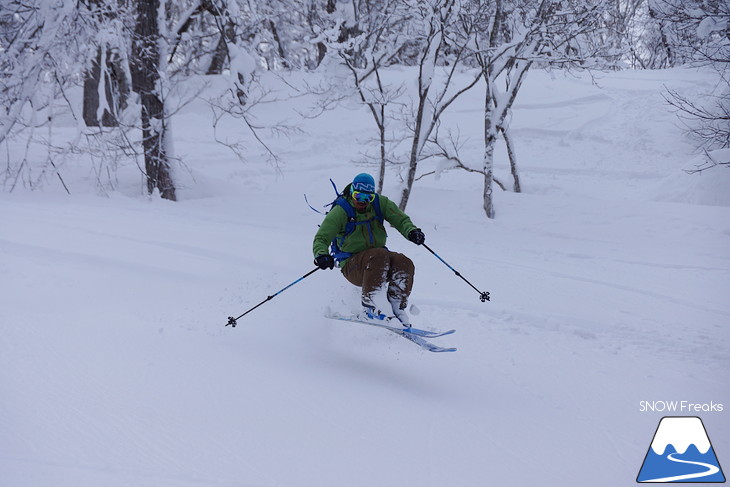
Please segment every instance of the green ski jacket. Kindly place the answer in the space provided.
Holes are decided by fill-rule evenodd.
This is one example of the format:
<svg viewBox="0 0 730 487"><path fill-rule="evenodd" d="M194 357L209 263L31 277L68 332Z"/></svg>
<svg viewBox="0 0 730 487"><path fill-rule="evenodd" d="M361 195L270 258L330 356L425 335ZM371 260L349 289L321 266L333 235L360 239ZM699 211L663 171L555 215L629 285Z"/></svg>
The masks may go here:
<svg viewBox="0 0 730 487"><path fill-rule="evenodd" d="M372 204L368 204L363 212L355 211L357 222L370 220L370 224L360 224L355 226L355 230L349 235L345 236L344 242L339 246L342 251L354 254L372 248L381 248L386 246L387 234L384 225L379 222ZM331 241L336 237L344 235L348 218L345 210L336 204L331 211L326 215L314 238L313 245L313 253L315 257L328 254ZM399 209L397 205L385 196L379 195L380 207L384 220L388 222L407 239L409 232L417 228L406 214ZM348 185L345 189L346 199L354 208ZM344 267L350 259L346 259L339 262L339 267Z"/></svg>

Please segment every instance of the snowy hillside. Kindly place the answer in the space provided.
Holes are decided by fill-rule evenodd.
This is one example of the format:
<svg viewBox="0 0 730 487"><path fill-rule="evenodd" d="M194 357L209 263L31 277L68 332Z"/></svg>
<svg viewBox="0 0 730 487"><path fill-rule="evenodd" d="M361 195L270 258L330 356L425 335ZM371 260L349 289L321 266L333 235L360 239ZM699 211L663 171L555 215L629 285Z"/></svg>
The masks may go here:
<svg viewBox="0 0 730 487"><path fill-rule="evenodd" d="M194 102L173 119L176 150L187 166L177 169L181 202L145 198L136 166L120 169L118 190L96 195L93 174L84 161L66 163L62 169L71 197L50 177L42 191L0 192L0 487L385 486L632 486L662 415L701 415L721 465L730 465L730 299L730 180L722 169L691 176L681 170L693 167L692 149L661 96L663 86L700 94L713 80L708 74L681 70L601 74L597 79L531 72L512 119L525 193L496 192L497 218L488 222L481 208L481 180L474 174L452 171L418 180L406 211L426 234L426 243L493 299L488 303L427 252L390 231L389 248L409 254L416 266L412 322L423 328L457 328L456 334L432 340L459 351L433 355L384 330L322 318L327 307L346 313L357 309L359 292L336 271L318 271L243 318L235 329L224 326L228 316L240 314L312 269L311 241L321 217L306 207L304 192L315 206L332 200L331 176L342 188L356 173L377 169L354 162L375 130L367 112L353 103L304 122L295 117L311 100L299 99L273 106L267 114L300 125L303 132L268 142L284 161L275 169L255 143L245 164L212 140L209 110ZM462 155L478 161L482 95L477 89L455 105L445 120L469 140ZM641 400L724 404L725 411L641 412ZM397 200L398 178L394 169L387 175L385 193ZM509 180L504 156L498 155L498 177ZM248 137L240 125L229 133Z"/></svg>

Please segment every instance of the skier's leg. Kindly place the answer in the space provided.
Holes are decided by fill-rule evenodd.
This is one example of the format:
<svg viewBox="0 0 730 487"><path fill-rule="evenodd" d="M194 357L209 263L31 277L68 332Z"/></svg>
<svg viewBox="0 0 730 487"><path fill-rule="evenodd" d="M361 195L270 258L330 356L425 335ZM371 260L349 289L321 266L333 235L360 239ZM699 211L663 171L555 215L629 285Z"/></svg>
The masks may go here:
<svg viewBox="0 0 730 487"><path fill-rule="evenodd" d="M362 307L375 309L374 296L384 285L390 266L390 252L382 248L375 248L363 251L352 256L348 261L342 271L344 276L352 283L362 287Z"/></svg>
<svg viewBox="0 0 730 487"><path fill-rule="evenodd" d="M412 288L414 279L415 267L410 258L400 253L390 252L391 262L387 276L388 286L387 296L394 313L405 325L409 322L405 311Z"/></svg>

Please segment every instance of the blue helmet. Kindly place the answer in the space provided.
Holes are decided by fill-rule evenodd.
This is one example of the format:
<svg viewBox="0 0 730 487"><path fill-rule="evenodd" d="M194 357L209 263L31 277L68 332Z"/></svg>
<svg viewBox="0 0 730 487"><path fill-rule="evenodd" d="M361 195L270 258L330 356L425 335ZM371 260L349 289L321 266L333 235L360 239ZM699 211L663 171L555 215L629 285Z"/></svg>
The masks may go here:
<svg viewBox="0 0 730 487"><path fill-rule="evenodd" d="M360 173L353 179L352 184L352 191L359 191L371 193L375 193L375 185L374 178L370 174L364 173Z"/></svg>

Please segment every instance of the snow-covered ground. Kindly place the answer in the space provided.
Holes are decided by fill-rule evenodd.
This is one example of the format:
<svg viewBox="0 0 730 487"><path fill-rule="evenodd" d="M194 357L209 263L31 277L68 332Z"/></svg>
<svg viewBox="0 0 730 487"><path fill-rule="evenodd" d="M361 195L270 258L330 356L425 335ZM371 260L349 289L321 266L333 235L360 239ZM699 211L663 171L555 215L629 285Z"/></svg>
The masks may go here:
<svg viewBox="0 0 730 487"><path fill-rule="evenodd" d="M692 176L681 170L693 167L692 149L661 96L663 86L699 94L713 82L709 74L681 70L601 74L596 78L531 73L514 111L513 124L525 193L496 193L497 219L488 221L481 210L481 180L467 172L446 172L418 180L407 210L433 249L493 299L487 303L428 252L391 233L389 248L407 253L417 265L413 322L424 328L457 328L456 334L432 340L458 349L457 353L431 354L384 330L322 318L327 307L346 313L357 308L358 290L335 271L318 271L227 328L227 316L240 314L312 269L311 241L321 217L306 207L303 192L315 206L332 200L331 176L342 187L355 173L376 168L354 163L374 129L367 112L352 105L297 123L294 109L306 109L306 99L284 102L269 109L305 131L268 142L284 161L274 169L254 143L246 164L212 141L209 110L193 102L174 119L175 146L187 167L178 171L180 202L145 198L137 168L121 169L118 191L95 195L92 171L70 161L60 169L73 195L69 197L52 177L41 191L0 192L0 487L376 486L632 486L662 415L701 416L721 465L730 466L730 207L727 171L720 169ZM474 91L454 106L445 123L458 127L466 144L461 155L478 162L482 93ZM723 405L724 411L643 411L643 400ZM383 192L397 200L398 178L392 169ZM507 183L508 169L500 153L498 177Z"/></svg>

